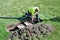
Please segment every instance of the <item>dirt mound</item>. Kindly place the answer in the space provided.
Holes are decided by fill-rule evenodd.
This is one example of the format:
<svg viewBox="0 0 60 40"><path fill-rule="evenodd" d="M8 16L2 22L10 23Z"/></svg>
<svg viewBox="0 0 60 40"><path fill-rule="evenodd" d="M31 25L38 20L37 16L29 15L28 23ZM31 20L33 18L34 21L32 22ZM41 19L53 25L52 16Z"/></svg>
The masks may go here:
<svg viewBox="0 0 60 40"><path fill-rule="evenodd" d="M9 37L9 39L13 39L14 37L18 37L19 39L20 40L33 40L34 35L38 40L40 40L41 34L43 38L46 34L47 35L51 34L54 30L54 28L50 25L46 23L38 23L34 25L29 25L24 27L24 28L19 29L18 27L18 29L13 31L13 32ZM17 27L17 25L14 25L14 27Z"/></svg>

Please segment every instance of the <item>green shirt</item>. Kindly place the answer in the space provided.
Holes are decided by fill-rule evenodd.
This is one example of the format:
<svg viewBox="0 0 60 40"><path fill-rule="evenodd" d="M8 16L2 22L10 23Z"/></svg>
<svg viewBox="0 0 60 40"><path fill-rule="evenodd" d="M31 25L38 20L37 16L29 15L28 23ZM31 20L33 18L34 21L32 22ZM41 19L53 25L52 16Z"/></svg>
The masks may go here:
<svg viewBox="0 0 60 40"><path fill-rule="evenodd" d="M37 8L39 11L39 8L37 7L30 7L29 6L28 11L32 14L32 18L36 17L35 14L35 9Z"/></svg>
<svg viewBox="0 0 60 40"><path fill-rule="evenodd" d="M35 13L35 7L32 7L28 8L28 10L33 16Z"/></svg>

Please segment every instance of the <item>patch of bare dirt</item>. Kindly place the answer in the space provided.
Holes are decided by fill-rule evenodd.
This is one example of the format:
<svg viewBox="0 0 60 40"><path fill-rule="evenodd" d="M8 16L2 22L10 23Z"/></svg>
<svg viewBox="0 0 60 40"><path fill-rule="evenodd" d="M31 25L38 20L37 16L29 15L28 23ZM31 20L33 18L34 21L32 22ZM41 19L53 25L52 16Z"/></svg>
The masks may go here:
<svg viewBox="0 0 60 40"><path fill-rule="evenodd" d="M41 34L43 38L44 36L49 35L55 30L51 25L50 25L46 23L40 23L29 25L26 26L22 25L25 27L21 28L23 26L20 26L21 24L19 23L17 24L8 26L7 29L8 31L12 32L13 31L13 33L11 33L11 35L9 37L10 40L13 40L14 36L15 37L19 38L19 40L33 40L33 36L36 36L37 39L40 40ZM16 26L20 25L19 26L21 27L20 28Z"/></svg>

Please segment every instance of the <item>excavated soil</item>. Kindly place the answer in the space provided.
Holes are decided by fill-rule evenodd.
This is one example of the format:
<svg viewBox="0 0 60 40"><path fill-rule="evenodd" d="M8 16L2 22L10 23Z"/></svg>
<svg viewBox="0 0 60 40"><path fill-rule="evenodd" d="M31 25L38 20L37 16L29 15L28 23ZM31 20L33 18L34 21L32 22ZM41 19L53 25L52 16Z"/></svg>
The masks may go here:
<svg viewBox="0 0 60 40"><path fill-rule="evenodd" d="M7 29L7 30L11 32L11 34L10 34L8 39L13 40L15 40L13 39L17 37L18 39L19 40L33 40L33 37L35 37L39 40L40 40L40 38L45 36L48 35L49 35L56 29L52 28L54 27L46 23L38 23L36 24L26 26L23 28L19 29L17 26L17 24L8 26ZM12 27L12 28L11 29L11 27ZM17 28L17 29L16 30L16 28ZM13 29L14 29L14 30L13 31Z"/></svg>

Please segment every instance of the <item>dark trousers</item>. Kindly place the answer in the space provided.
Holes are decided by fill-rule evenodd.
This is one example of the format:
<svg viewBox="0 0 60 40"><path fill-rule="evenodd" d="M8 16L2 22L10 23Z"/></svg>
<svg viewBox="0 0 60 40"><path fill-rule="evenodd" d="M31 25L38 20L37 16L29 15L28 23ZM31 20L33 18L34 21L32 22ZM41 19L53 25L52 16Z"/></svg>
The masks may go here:
<svg viewBox="0 0 60 40"><path fill-rule="evenodd" d="M36 16L36 21L39 22L39 18L37 13Z"/></svg>
<svg viewBox="0 0 60 40"><path fill-rule="evenodd" d="M34 22L32 20L31 15L32 14L26 13L26 20L31 20L32 22L33 24ZM37 23L42 21L38 16L38 14L34 15L36 16L36 21L35 22Z"/></svg>

